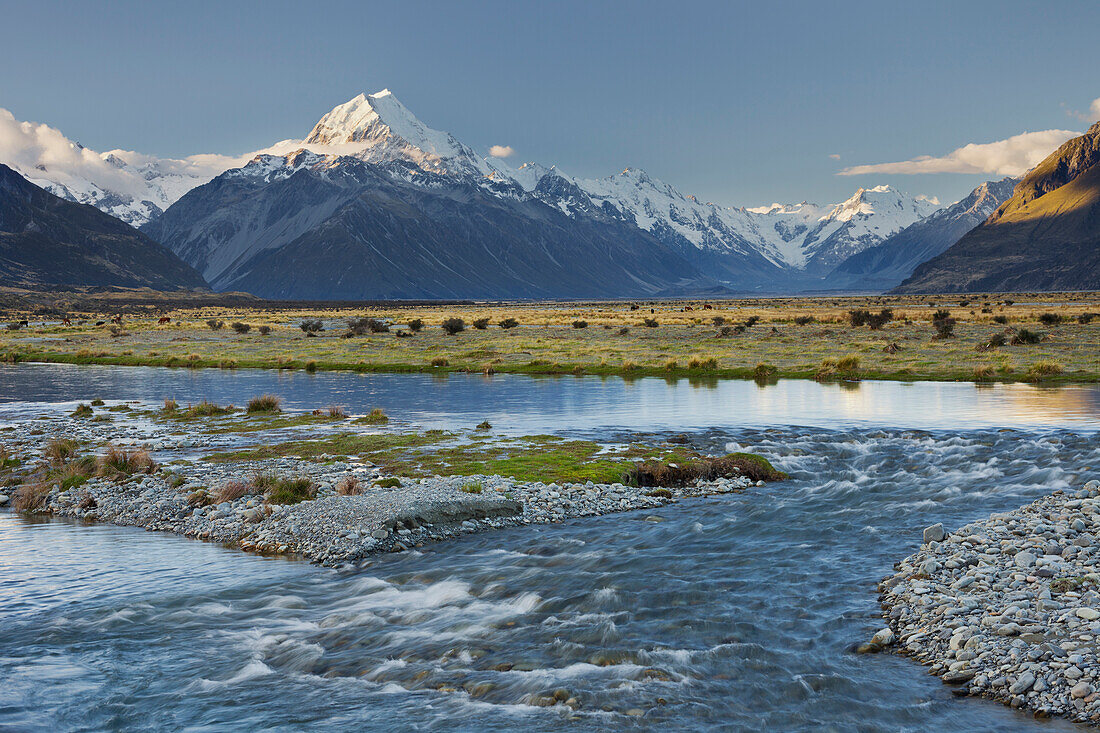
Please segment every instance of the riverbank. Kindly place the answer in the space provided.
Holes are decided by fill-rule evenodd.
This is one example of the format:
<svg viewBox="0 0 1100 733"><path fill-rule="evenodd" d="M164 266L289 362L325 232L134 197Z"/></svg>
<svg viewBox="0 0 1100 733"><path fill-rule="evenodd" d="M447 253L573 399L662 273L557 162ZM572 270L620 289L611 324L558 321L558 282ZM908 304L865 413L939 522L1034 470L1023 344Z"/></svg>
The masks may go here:
<svg viewBox="0 0 1100 733"><path fill-rule="evenodd" d="M946 533L940 524L925 529L921 550L895 565L896 573L880 584L882 608L889 627L877 633L865 651L890 646L930 667L930 671L966 694L987 697L1043 717L1061 714L1081 723L1100 724L1100 481L1091 480L1076 492L1057 491L1026 506Z"/></svg>
<svg viewBox="0 0 1100 733"><path fill-rule="evenodd" d="M378 411L355 418L339 412L289 415L274 409L263 415L210 404L191 409L169 405L159 410L121 403L80 407L71 415L47 415L0 429L0 503L22 511L171 532L262 553L293 555L330 566L352 563L380 552L401 551L458 535L508 526L547 523L624 511L656 509L687 497L729 493L782 476L761 458L744 454L708 459L678 445L606 445L551 436L495 437L487 424L471 431L412 432L387 428L388 417Z"/></svg>
<svg viewBox="0 0 1100 733"><path fill-rule="evenodd" d="M749 378L765 383L781 378L836 380L873 379L1059 383L1100 381L1100 366L1094 356L1100 348L1100 297L1091 292L1018 296L933 296L572 303L384 304L324 307L269 303L262 306L180 307L180 303L148 304L115 311L70 311L58 306L5 311L11 327L0 336L0 360L103 365L238 368L376 373L387 372L649 376L704 379Z"/></svg>

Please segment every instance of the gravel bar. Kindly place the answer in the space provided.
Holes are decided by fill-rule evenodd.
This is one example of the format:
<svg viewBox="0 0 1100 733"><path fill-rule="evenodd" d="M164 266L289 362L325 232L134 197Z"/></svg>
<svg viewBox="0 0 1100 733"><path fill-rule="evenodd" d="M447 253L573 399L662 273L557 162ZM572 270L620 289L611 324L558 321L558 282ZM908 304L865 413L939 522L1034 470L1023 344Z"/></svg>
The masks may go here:
<svg viewBox="0 0 1100 733"><path fill-rule="evenodd" d="M1100 723L1100 536L1100 481L1091 480L1076 492L1057 491L1017 510L992 516L947 533L940 524L925 528L921 550L895 565L895 574L880 583L882 608L888 624L859 650L868 652L891 648L930 666L930 672L957 686L958 695L978 695L1033 712L1038 718L1057 715L1093 725Z"/></svg>

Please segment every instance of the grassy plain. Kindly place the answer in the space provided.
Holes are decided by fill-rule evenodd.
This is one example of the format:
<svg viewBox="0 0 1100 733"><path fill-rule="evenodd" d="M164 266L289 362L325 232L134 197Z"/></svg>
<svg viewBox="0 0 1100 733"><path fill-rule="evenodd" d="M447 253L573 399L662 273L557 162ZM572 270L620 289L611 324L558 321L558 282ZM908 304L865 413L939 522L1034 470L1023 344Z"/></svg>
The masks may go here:
<svg viewBox="0 0 1100 733"><path fill-rule="evenodd" d="M8 300L0 325L27 320L27 326L0 331L0 360L98 364L444 373L455 372L694 377L939 380L1100 382L1100 293L1023 294L777 298L695 301L457 303L445 304L302 304L267 302L216 302L98 301L99 310L79 310ZM879 329L851 326L849 311L863 309L876 313L890 308L894 318ZM389 331L348 335L348 321L369 317L389 324ZM932 315L943 308L955 322L951 337L937 338ZM462 318L466 330L449 336L440 326L448 318ZM1020 328L1042 337L1037 343L1011 345ZM325 329L308 336L299 324L318 318ZM978 349L998 333L1005 337L1006 345ZM424 328L413 334L406 324L420 318ZM520 325L505 329L498 324L510 317ZM235 332L233 323L248 324L246 333ZM485 329L473 327L479 319L488 319ZM68 316L72 325L61 325L60 315ZM110 320L121 313L120 325Z"/></svg>

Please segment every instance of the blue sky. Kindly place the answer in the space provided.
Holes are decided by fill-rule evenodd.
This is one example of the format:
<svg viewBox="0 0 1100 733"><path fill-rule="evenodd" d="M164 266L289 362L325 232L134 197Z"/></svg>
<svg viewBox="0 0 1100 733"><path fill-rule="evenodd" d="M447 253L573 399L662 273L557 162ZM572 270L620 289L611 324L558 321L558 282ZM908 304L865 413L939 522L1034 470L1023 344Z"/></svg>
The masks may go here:
<svg viewBox="0 0 1100 733"><path fill-rule="evenodd" d="M1004 140L1028 131L1086 129L1091 102L1100 97L1100 2L1068 2L504 2L150 2L70 3L40 1L6 5L0 33L0 104L21 120L43 121L97 151L119 147L160 155L180 156L199 152L243 153L285 138L304 136L321 113L359 93L388 87L427 125L450 132L480 151L496 144L515 148L514 163L532 159L587 178L637 166L700 198L738 206L806 200L824 203L845 199L856 187L888 183L913 193L955 200L995 172L903 175L887 169L839 177L843 168L945 155L964 145Z"/></svg>

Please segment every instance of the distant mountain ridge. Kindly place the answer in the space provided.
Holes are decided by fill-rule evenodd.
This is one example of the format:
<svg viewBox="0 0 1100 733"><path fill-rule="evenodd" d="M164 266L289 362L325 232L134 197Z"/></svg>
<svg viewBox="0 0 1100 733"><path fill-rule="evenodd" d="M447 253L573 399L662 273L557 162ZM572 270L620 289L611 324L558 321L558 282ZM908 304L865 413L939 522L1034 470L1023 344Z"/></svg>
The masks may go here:
<svg viewBox="0 0 1100 733"><path fill-rule="evenodd" d="M0 281L6 285L25 287L61 286L102 286L147 287L162 290L207 287L200 275L165 248L123 222L93 207L64 200L33 184L8 166L0 164Z"/></svg>
<svg viewBox="0 0 1100 733"><path fill-rule="evenodd" d="M987 219L1011 196L1018 178L1005 178L1000 181L983 183L962 200L943 208L888 237L881 243L857 253L840 263L828 277L831 287L856 290L879 291L895 287L911 275L918 265L944 252L973 228Z"/></svg>
<svg viewBox="0 0 1100 733"><path fill-rule="evenodd" d="M1100 125L1098 121L1083 135L1067 142L1022 178L1011 196L985 221L940 255L922 264L894 292L903 293L1041 290L1100 290Z"/></svg>

